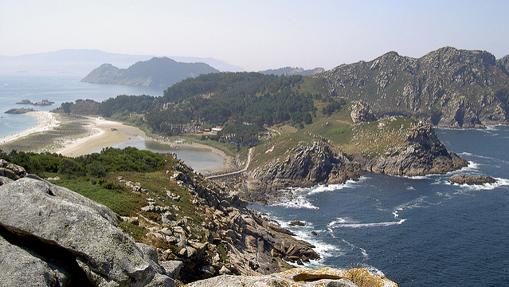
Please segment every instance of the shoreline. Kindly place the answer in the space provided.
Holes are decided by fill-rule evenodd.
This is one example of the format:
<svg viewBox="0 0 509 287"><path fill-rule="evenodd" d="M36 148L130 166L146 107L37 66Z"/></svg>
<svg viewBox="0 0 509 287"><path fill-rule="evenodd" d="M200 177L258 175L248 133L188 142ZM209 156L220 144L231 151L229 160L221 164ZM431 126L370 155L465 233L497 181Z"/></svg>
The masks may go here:
<svg viewBox="0 0 509 287"><path fill-rule="evenodd" d="M87 122L85 126L88 130L87 134L83 136L75 136L64 140L60 148L53 149L53 152L61 154L65 156L75 157L99 151L104 148L120 144L132 140L141 139L146 142L151 142L163 145L167 148L175 150L181 149L186 150L208 151L217 155L223 159L223 166L220 168L216 168L204 170L208 173L224 171L232 168L233 164L233 158L221 150L214 147L199 143L185 141L181 142L173 141L154 136L147 135L147 133L137 127L120 122L107 119L100 117L85 117ZM172 152L170 149L168 152Z"/></svg>
<svg viewBox="0 0 509 287"><path fill-rule="evenodd" d="M37 119L37 124L30 128L0 139L0 146L4 146L8 150L15 150L57 153L71 157L75 157L96 152L100 152L103 148L120 145L124 143L134 142L133 146L141 149L145 149L163 153L168 152L174 153L178 150L209 152L221 158L223 163L219 166L213 167L194 168L205 175L236 169L235 158L219 148L202 143L195 142L189 139L177 137L171 138L164 138L158 135L148 133L137 127L118 121L107 119L101 117L83 116L76 118L68 118L61 114L44 111L34 111L26 114ZM82 129L78 134L77 129Z"/></svg>
<svg viewBox="0 0 509 287"><path fill-rule="evenodd" d="M34 118L37 120L37 124L34 127L23 130L15 134L0 138L0 145L2 145L10 143L36 133L46 132L52 130L60 125L60 121L57 120L55 116L52 112L42 111L35 111L31 112L28 112L24 114Z"/></svg>

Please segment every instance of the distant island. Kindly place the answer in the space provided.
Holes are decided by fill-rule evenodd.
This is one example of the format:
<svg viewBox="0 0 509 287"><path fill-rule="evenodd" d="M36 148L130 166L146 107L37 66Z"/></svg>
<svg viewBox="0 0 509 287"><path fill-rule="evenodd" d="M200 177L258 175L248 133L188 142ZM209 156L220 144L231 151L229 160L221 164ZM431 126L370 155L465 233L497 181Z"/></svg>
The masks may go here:
<svg viewBox="0 0 509 287"><path fill-rule="evenodd" d="M164 89L176 83L189 78L193 78L203 74L218 73L218 70L204 63L186 63L178 62L166 57L159 58L155 57L149 60L137 62L126 69L120 69L110 64L103 64L89 73L81 82L85 82L99 84L111 84L148 87L156 89Z"/></svg>
<svg viewBox="0 0 509 287"><path fill-rule="evenodd" d="M30 100L25 99L21 101L16 103L16 104L25 105L45 106L53 105L55 103L52 101L50 101L46 99L42 100L38 102L33 102Z"/></svg>
<svg viewBox="0 0 509 287"><path fill-rule="evenodd" d="M35 110L31 108L13 108L15 109L10 109L5 112L7 114L24 114L29 112L33 112Z"/></svg>
<svg viewBox="0 0 509 287"><path fill-rule="evenodd" d="M281 68L275 69L271 69L260 71L259 73L267 75L286 76L298 75L305 76L310 76L324 72L326 70L323 68L319 67L312 69L307 70L299 67L283 67Z"/></svg>

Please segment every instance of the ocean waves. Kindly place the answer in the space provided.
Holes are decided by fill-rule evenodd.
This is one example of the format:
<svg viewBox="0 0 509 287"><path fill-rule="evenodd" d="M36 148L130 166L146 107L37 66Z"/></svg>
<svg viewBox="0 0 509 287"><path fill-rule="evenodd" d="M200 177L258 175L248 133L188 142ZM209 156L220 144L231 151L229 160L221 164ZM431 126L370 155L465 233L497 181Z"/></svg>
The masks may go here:
<svg viewBox="0 0 509 287"><path fill-rule="evenodd" d="M290 198L282 202L273 203L272 206L278 206L286 208L299 209L313 209L318 211L319 207L312 203L310 199L313 195L319 194L325 192L336 192L341 190L354 188L360 183L367 179L365 177L361 177L358 181L350 180L343 184L319 185L314 187L308 188L294 188L289 190Z"/></svg>
<svg viewBox="0 0 509 287"><path fill-rule="evenodd" d="M341 218L336 218L336 220L332 221L327 225L329 229L340 228L362 228L379 227L383 227L403 224L406 220L407 219L401 219L397 221L374 222L367 223L363 223L353 220L349 218L345 218L339 217Z"/></svg>

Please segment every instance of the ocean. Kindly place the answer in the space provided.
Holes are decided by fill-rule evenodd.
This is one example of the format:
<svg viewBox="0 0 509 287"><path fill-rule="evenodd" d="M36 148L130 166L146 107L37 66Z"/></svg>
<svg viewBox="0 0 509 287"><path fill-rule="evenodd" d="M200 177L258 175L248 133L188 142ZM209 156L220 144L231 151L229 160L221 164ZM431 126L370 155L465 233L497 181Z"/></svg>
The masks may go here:
<svg viewBox="0 0 509 287"><path fill-rule="evenodd" d="M61 103L66 102L74 101L78 99L89 99L100 101L123 94L132 95L149 94L147 95L158 96L162 95L162 91L158 91L146 88L112 85L100 85L80 82L80 78L61 76L63 77L9 76L0 76L0 138L18 133L19 132L34 127L37 123L34 118L26 115L17 115L5 114L4 112L12 108L20 108L24 107L42 111L49 111L59 107ZM45 99L56 102L54 105L48 106L17 105L16 102L26 99L33 101L39 101Z"/></svg>
<svg viewBox="0 0 509 287"><path fill-rule="evenodd" d="M251 205L254 209L271 215L286 227L291 220L301 220L307 222L305 227L288 227L300 237L316 245L323 259L311 265L325 264L340 267L364 266L383 273L403 286L509 286L509 151L509 127L499 126L481 130L455 130L437 129L437 134L447 147L470 162L469 167L448 174L409 178L364 173L360 181L341 185L294 190L297 196L293 201L271 206ZM447 182L449 176L460 173L489 175L498 179L497 184L476 187L452 185Z"/></svg>
<svg viewBox="0 0 509 287"><path fill-rule="evenodd" d="M64 77L6 76L0 76L0 138L12 135L36 126L37 122L35 118L27 115L17 115L5 114L4 112L12 108L30 107L41 111L50 111L60 106L60 103L74 101L78 99L89 99L100 101L123 94L128 95L141 95L162 96L163 92L147 88L115 85L103 85L86 83L80 82L80 78L72 77ZM143 139L136 138L124 143L114 146L120 148L128 146L133 146L142 149L152 150L156 152L171 152L176 153L178 157L195 169L202 171L223 167L224 163L222 157L212 152L181 149L154 149ZM37 106L19 105L15 103L25 99L33 101L39 101L45 99L56 102L49 106Z"/></svg>

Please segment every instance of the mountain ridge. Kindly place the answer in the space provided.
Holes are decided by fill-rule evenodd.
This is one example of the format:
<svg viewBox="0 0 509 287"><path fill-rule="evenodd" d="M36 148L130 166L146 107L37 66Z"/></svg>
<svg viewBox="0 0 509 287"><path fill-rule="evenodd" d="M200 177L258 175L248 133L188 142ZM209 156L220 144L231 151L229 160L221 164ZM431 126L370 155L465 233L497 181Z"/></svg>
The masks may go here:
<svg viewBox="0 0 509 287"><path fill-rule="evenodd" d="M378 115L391 114L403 114L432 122L434 125L452 127L475 127L492 124L507 123L509 114L508 110L509 102L509 57L505 56L497 60L494 55L486 51L476 50L462 50L451 47L444 47L417 58L402 56L395 52L389 52L368 62L361 61L352 64L342 65L314 77L324 80L329 93L333 97L343 97L352 100L362 100L367 102Z"/></svg>
<svg viewBox="0 0 509 287"><path fill-rule="evenodd" d="M84 82L100 84L113 84L150 87L160 89L164 89L182 80L204 74L220 72L218 70L204 63L181 63L167 57L154 57L146 61L139 61L125 69L121 69L111 64L104 64L93 70L81 80Z"/></svg>

